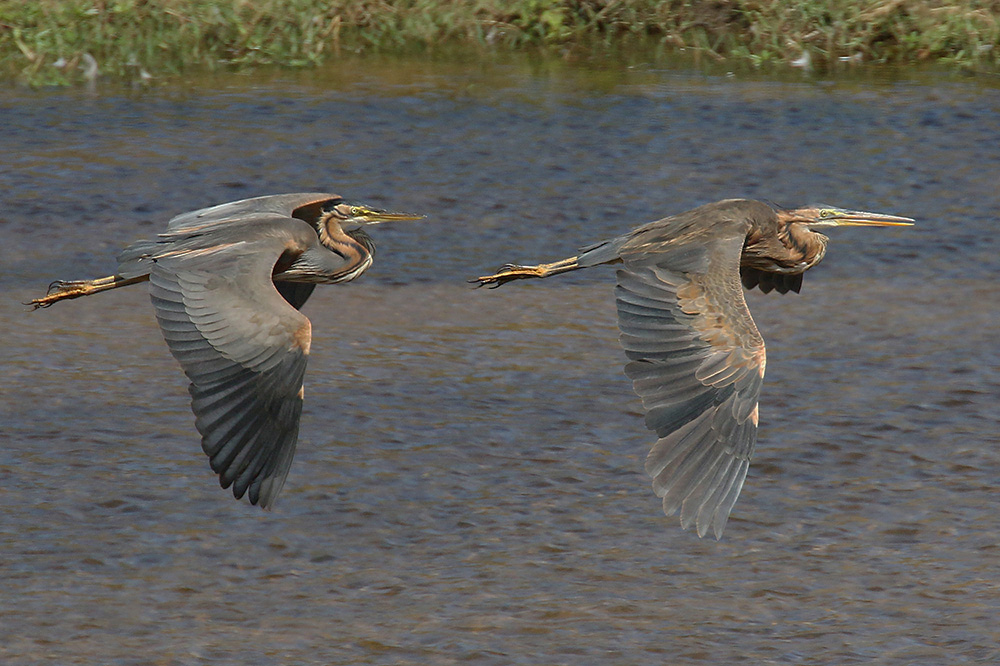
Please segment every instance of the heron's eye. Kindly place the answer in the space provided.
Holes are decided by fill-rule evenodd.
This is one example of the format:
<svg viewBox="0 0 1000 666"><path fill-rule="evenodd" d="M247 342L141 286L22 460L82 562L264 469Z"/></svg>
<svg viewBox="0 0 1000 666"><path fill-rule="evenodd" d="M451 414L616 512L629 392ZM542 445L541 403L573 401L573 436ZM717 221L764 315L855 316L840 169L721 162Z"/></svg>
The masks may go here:
<svg viewBox="0 0 1000 666"><path fill-rule="evenodd" d="M352 217L356 217L360 216L364 213L364 209L360 207L354 206L352 206L350 210L351 210L351 215Z"/></svg>
<svg viewBox="0 0 1000 666"><path fill-rule="evenodd" d="M828 209L822 209L819 213L820 218L827 218L832 216L833 215L833 211Z"/></svg>

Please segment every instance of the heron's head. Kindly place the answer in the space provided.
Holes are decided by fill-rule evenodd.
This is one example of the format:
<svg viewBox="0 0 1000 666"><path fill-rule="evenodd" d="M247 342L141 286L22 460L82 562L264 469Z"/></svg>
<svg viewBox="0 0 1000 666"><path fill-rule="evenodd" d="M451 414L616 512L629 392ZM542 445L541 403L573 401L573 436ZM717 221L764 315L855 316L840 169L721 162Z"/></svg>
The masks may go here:
<svg viewBox="0 0 1000 666"><path fill-rule="evenodd" d="M323 207L323 220L327 222L335 220L345 232L355 231L365 226L393 221L416 220L421 219L425 216L408 213L386 211L361 204L352 204L338 198L330 200Z"/></svg>
<svg viewBox="0 0 1000 666"><path fill-rule="evenodd" d="M778 218L787 225L799 224L810 230L828 227L847 226L910 226L915 222L911 218L871 212L848 210L827 206L815 205L808 207L787 211L778 211Z"/></svg>

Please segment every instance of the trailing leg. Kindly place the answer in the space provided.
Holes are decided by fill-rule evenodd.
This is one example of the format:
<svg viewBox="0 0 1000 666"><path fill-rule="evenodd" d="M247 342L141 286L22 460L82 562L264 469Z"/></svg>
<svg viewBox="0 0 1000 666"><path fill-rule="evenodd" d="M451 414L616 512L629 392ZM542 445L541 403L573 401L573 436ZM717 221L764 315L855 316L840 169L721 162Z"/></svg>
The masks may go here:
<svg viewBox="0 0 1000 666"><path fill-rule="evenodd" d="M90 280L56 281L50 285L46 296L34 299L25 305L31 305L35 309L49 306L58 301L76 298L149 280L149 273L127 279L117 275Z"/></svg>
<svg viewBox="0 0 1000 666"><path fill-rule="evenodd" d="M573 257L552 263L526 266L513 264L507 264L503 266L493 275L480 277L470 281L478 286L487 286L491 288L495 288L513 280L533 278L542 278L579 269L578 257Z"/></svg>

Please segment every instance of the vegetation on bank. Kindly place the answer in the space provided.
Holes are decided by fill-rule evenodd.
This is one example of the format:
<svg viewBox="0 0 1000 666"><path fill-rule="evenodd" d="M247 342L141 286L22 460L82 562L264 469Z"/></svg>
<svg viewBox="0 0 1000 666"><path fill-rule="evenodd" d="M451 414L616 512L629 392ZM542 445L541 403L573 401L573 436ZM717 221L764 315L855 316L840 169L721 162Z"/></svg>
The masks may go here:
<svg viewBox="0 0 1000 666"><path fill-rule="evenodd" d="M718 58L734 58L759 64L773 62L823 65L841 60L902 63L932 60L995 69L1000 63L1000 0L809 0L795 3L775 0L53 0L0 0L0 78L37 84L68 83L93 75L98 68L102 75L125 79L176 74L193 69L269 65L296 67L316 65L344 51L434 49L444 43L467 43L486 49L552 48L598 52L625 42L653 40L669 47L691 49Z"/></svg>

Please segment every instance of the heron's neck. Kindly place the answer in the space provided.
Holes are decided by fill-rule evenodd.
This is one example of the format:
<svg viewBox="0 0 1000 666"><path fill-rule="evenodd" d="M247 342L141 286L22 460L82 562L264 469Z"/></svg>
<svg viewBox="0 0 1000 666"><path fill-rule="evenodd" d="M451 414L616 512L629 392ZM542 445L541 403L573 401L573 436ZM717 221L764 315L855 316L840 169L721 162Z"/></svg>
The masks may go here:
<svg viewBox="0 0 1000 666"><path fill-rule="evenodd" d="M356 259L361 260L365 257L373 254L374 246L370 238L360 229L349 233L344 231L338 222L334 220L324 220L318 227L318 233L320 241L325 247L347 259Z"/></svg>
<svg viewBox="0 0 1000 666"><path fill-rule="evenodd" d="M747 236L741 258L742 266L767 272L787 274L801 274L821 261L826 251L827 238L798 224L790 224L781 229L769 228L756 225L752 226Z"/></svg>
<svg viewBox="0 0 1000 666"><path fill-rule="evenodd" d="M787 227L787 231L782 241L803 271L816 265L824 258L827 249L828 237L820 233L810 230L802 225L792 224Z"/></svg>
<svg viewBox="0 0 1000 666"><path fill-rule="evenodd" d="M364 272L372 263L374 244L368 236L361 229L350 232L345 232L336 220L327 218L321 221L317 228L319 239L322 245L334 253L344 258L347 262L337 281L343 281L350 280Z"/></svg>

